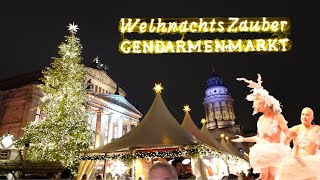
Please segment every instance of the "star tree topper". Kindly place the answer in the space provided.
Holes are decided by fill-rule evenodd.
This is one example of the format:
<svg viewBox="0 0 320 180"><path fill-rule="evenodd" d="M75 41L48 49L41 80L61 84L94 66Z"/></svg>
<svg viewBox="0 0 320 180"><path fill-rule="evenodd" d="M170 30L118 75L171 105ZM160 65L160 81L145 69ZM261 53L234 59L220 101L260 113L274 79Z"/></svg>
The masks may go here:
<svg viewBox="0 0 320 180"><path fill-rule="evenodd" d="M78 25L74 24L74 22L71 24L70 22L68 26L67 26L69 31L73 34L77 34L76 33L79 28L78 29Z"/></svg>

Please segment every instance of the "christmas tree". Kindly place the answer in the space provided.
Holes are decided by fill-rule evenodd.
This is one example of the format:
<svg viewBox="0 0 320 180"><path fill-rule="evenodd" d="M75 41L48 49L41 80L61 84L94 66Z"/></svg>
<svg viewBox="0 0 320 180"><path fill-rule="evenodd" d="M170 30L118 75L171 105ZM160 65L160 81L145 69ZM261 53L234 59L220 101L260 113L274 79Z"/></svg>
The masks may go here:
<svg viewBox="0 0 320 180"><path fill-rule="evenodd" d="M37 85L43 95L38 106L44 114L44 118L37 121L30 122L24 129L24 136L18 141L22 144L30 143L28 155L28 159L37 160L59 161L65 168L75 169L79 161L80 151L88 148L92 143L93 137L93 133L87 121L88 115L85 107L88 101L85 89L85 74L81 56L82 47L79 40L75 35L79 27L73 23L68 26L70 35L66 37L59 47L59 58L53 58L53 62L51 63L51 67L47 67L42 71L43 76L40 80L44 83Z"/></svg>

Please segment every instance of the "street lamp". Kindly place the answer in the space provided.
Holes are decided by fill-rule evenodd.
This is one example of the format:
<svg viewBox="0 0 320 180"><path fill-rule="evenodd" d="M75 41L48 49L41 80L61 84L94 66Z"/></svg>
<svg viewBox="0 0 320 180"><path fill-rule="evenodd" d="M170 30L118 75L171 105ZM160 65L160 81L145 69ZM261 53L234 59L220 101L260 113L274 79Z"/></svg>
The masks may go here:
<svg viewBox="0 0 320 180"><path fill-rule="evenodd" d="M1 148L10 148L14 143L14 139L12 135L8 133L2 136L0 141L1 143Z"/></svg>

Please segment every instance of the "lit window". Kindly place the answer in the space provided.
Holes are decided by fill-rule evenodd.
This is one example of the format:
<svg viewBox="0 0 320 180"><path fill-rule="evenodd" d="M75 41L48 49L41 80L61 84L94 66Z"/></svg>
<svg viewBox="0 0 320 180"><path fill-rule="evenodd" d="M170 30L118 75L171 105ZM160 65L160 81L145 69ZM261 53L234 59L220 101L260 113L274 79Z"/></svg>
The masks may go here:
<svg viewBox="0 0 320 180"><path fill-rule="evenodd" d="M1 150L0 153L0 159L9 159L10 154L10 150Z"/></svg>

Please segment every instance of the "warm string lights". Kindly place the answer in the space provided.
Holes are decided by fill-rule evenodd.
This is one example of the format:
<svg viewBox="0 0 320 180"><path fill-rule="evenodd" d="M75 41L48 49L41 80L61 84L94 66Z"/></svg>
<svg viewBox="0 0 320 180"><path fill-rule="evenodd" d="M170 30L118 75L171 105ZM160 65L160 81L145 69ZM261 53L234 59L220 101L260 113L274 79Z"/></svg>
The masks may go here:
<svg viewBox="0 0 320 180"><path fill-rule="evenodd" d="M137 18L121 18L119 25L119 30L122 35L122 40L119 44L119 52L126 54L151 54L174 53L227 53L240 52L244 53L249 52L285 52L291 50L291 41L288 37L290 34L290 22L289 18L283 17L258 17L244 18L231 17L227 18L185 18L175 19L151 18L150 20ZM269 38L263 37L264 38L242 39L240 38L236 39L232 38L228 39L208 38L196 40L186 39L185 38L186 33L209 33L213 34L218 33L220 34L225 33L231 34L240 33L254 33L258 35L264 33L269 35ZM154 33L159 34L160 38L151 40L145 40L142 38L136 38L132 40L124 38L126 33L137 33L140 35ZM171 35L174 34L180 34L181 38L177 40L163 40L163 35Z"/></svg>
<svg viewBox="0 0 320 180"><path fill-rule="evenodd" d="M213 149L203 145L198 144L196 145L190 145L180 148L180 150L155 151L149 152L140 151L129 153L122 153L124 154L118 153L116 154L112 153L104 155L91 155L85 154L80 157L80 160L90 160L94 161L101 160L120 160L126 163L126 164L130 164L134 159L138 159L169 158L173 158L185 156L186 157L200 157L204 156L211 157L220 158L229 163L230 164L236 164L240 162L243 163L247 163L245 160L231 154L216 150Z"/></svg>
<svg viewBox="0 0 320 180"><path fill-rule="evenodd" d="M155 40L124 40L120 42L119 49L121 53L128 54L151 54L174 53L206 53L245 52L283 52L288 51L291 47L291 41L287 38L280 38L282 39L274 38L268 39L243 39L233 40L229 39L221 40L217 39L213 40L199 40L195 41L189 40L186 41L182 40L173 41Z"/></svg>
<svg viewBox="0 0 320 180"><path fill-rule="evenodd" d="M290 27L290 22L288 18L266 18L268 17L256 18L252 17L248 18L228 17L230 18L186 18L174 19L152 18L148 21L144 19L136 18L135 19L129 18L121 18L119 25L119 31L124 34L125 33L130 33L137 32L141 34L146 33L173 34L171 33L188 33L186 32L195 33L222 33L226 32L229 33L252 32L267 32L271 33L284 32L288 31Z"/></svg>
<svg viewBox="0 0 320 180"><path fill-rule="evenodd" d="M63 166L73 170L77 166L81 150L86 150L92 143L93 137L93 133L87 121L88 115L85 106L87 102L85 78L84 66L81 63L81 53L82 47L79 40L75 35L79 27L74 24L69 24L68 28L70 35L66 36L65 42L59 44L59 52L60 57L55 58L51 65L43 70L43 78L41 78L42 83L37 86L43 95L40 101L39 108L45 116L38 120L30 122L24 129L24 135L18 140L21 146L29 145L27 158L33 160L40 160L59 161Z"/></svg>

